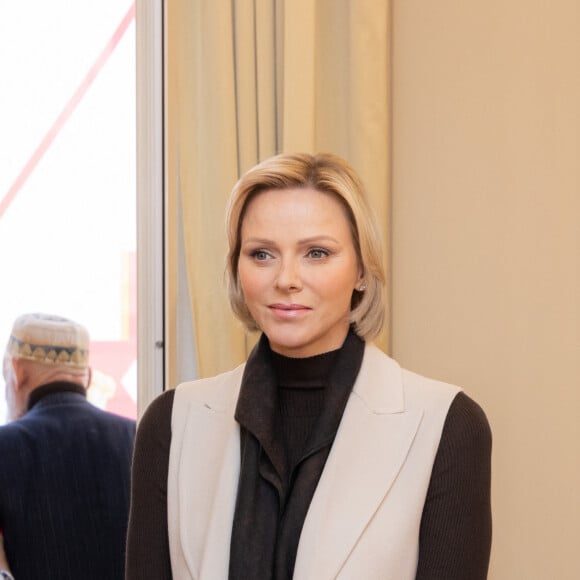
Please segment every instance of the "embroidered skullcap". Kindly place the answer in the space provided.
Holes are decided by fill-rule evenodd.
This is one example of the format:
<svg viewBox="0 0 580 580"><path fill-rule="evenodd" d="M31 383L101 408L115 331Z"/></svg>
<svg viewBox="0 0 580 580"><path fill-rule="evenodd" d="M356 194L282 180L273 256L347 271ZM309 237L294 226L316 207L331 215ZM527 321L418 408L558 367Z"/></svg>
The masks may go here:
<svg viewBox="0 0 580 580"><path fill-rule="evenodd" d="M10 357L25 359L45 364L63 365L79 368L88 368L89 340L89 333L85 327L71 320L59 316L37 313L31 313L20 316L14 323L7 347L7 353Z"/></svg>

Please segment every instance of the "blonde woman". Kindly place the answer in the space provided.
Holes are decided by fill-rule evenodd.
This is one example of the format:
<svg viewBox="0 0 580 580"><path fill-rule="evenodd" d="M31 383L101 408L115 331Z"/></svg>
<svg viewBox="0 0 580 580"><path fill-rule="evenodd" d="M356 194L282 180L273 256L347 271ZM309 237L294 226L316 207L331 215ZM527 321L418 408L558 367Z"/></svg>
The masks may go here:
<svg viewBox="0 0 580 580"><path fill-rule="evenodd" d="M233 312L250 330L261 330L261 338L245 364L223 375L183 384L157 398L147 410L139 427L134 460L126 578L185 579L414 579L477 580L486 578L491 540L490 489L491 432L483 410L457 387L422 377L403 369L371 343L382 327L385 309L381 243L359 178L343 159L327 154L297 154L272 157L248 171L233 188L227 214L229 295Z"/></svg>

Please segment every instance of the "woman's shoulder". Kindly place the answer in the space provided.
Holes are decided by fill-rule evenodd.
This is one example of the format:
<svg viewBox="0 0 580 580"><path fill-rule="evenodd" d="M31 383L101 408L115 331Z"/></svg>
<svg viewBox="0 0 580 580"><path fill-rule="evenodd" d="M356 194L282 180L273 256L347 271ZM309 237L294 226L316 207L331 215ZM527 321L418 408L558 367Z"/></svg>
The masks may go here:
<svg viewBox="0 0 580 580"><path fill-rule="evenodd" d="M393 377L400 376L403 390L406 408L420 408L425 411L431 408L444 412L446 425L452 427L454 431L479 431L483 436L490 431L489 423L486 414L480 405L468 395L464 391L460 386L423 375L407 369L401 366L398 361L392 359L380 351L380 355L375 355L387 360L397 372L391 372Z"/></svg>
<svg viewBox="0 0 580 580"><path fill-rule="evenodd" d="M144 425L155 424L164 418L171 416L172 409L175 396L175 389L169 389L157 396L147 407L139 422L140 429L142 429Z"/></svg>
<svg viewBox="0 0 580 580"><path fill-rule="evenodd" d="M463 433L463 435L486 439L490 432L489 422L483 408L460 387L456 385L420 375L409 371L403 371L406 392L409 396L409 401L413 400L421 406L422 402L430 400L439 403L443 402L448 407L445 419L445 429L455 434Z"/></svg>

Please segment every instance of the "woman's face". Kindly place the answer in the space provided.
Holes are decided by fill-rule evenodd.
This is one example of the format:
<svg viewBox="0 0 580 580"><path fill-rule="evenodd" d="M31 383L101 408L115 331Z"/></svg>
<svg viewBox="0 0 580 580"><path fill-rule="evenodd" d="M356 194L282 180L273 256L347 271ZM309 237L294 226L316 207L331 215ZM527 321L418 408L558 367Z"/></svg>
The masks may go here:
<svg viewBox="0 0 580 580"><path fill-rule="evenodd" d="M238 274L246 305L258 325L266 335L274 351L290 357L307 357L340 348L348 331L351 299L353 291L361 282L361 273L348 221L341 203L331 195L311 189L292 189L288 190L269 190L259 193L247 206L241 229L241 248L238 265Z"/></svg>

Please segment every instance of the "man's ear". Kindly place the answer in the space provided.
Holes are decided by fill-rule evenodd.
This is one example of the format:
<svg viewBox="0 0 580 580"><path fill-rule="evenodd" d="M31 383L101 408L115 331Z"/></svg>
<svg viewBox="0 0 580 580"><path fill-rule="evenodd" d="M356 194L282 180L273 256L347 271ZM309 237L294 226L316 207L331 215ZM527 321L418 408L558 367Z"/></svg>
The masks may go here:
<svg viewBox="0 0 580 580"><path fill-rule="evenodd" d="M88 367L87 372L87 378L86 389L88 389L90 387L92 379L92 367Z"/></svg>
<svg viewBox="0 0 580 580"><path fill-rule="evenodd" d="M17 358L12 358L12 365L15 377L15 384L14 386L15 390L20 390L25 383L28 377L28 372L26 366L21 359Z"/></svg>

